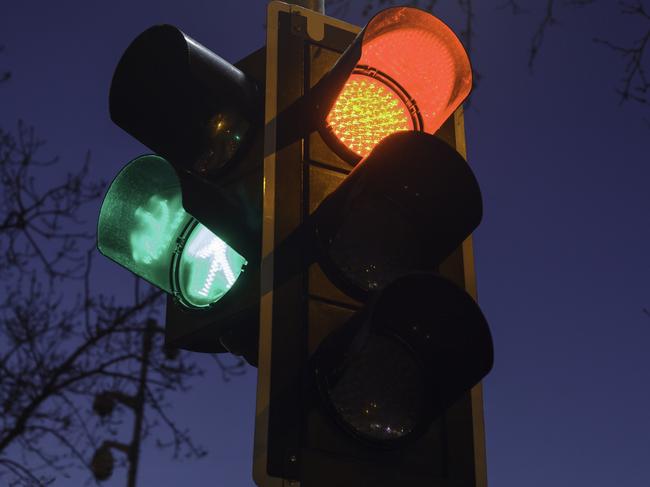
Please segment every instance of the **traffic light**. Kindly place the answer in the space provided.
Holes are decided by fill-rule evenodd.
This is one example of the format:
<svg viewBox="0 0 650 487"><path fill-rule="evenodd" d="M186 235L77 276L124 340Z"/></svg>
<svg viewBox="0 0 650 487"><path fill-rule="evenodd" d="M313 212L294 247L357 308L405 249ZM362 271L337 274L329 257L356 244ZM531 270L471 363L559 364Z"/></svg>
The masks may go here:
<svg viewBox="0 0 650 487"><path fill-rule="evenodd" d="M259 362L254 479L259 486L281 485L285 478L307 487L333 486L446 485L486 485L480 381L493 366L493 348L488 324L476 302L470 234L482 219L482 206L479 185L464 158L462 103L471 89L471 66L460 42L444 23L424 11L406 7L389 8L376 15L362 30L316 12L280 2L270 2L268 11L264 181Z"/></svg>
<svg viewBox="0 0 650 487"><path fill-rule="evenodd" d="M112 121L156 153L135 158L119 174L109 188L101 209L98 228L98 248L105 255L167 293L166 341L168 346L207 352L229 351L243 355L252 363L256 363L259 304L259 267L260 253L263 122L264 49L258 50L233 66L173 26L157 25L143 32L129 45L117 65L110 89L109 105Z"/></svg>
<svg viewBox="0 0 650 487"><path fill-rule="evenodd" d="M166 344L195 351L237 353L259 367L253 476L258 485L268 487L298 480L304 487L413 485L482 486L486 484L481 382L493 365L493 347L488 324L476 301L471 234L483 218L480 188L465 158L462 103L471 90L471 64L459 40L444 23L421 9L394 6L375 15L363 29L298 6L272 0L268 6L267 46L232 66L173 26L154 26L135 39L119 61L111 86L110 111L113 121L156 153L135 158L118 175L108 191L99 217L98 248L108 257L167 292Z"/></svg>

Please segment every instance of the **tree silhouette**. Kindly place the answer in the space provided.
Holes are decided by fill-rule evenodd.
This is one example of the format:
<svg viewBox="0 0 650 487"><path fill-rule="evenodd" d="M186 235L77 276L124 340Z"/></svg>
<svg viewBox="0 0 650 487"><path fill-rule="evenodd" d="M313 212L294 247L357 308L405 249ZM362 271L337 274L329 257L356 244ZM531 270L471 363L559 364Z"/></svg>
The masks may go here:
<svg viewBox="0 0 650 487"><path fill-rule="evenodd" d="M171 416L167 393L186 389L190 379L203 373L186 354L163 346L164 329L160 324L162 293L133 280L133 301L126 303L93 290L92 264L95 253L95 236L82 217L102 195L106 185L89 179L89 156L76 172L66 173L64 165L56 158L45 160L39 158L43 145L32 129L20 121L14 131L0 130L0 277L3 283L0 297L0 485L48 485L58 476L68 477L73 469L86 469L92 482L110 477L116 465L127 467L127 486L135 486L142 438L154 435L158 447L170 448L173 456L202 457L206 451L194 444L188 432L179 426ZM226 379L243 371L242 361L230 366L218 362ZM113 451L124 452L114 460ZM8 73L0 79L9 79Z"/></svg>
<svg viewBox="0 0 650 487"><path fill-rule="evenodd" d="M650 82L647 77L646 72L648 53L647 47L650 40L650 15L641 2L637 1L636 3L619 2L622 15L630 16L644 21L645 29L641 28L637 34L637 39L631 44L619 44L597 37L595 41L602 44L620 54L626 62L625 70L621 80L621 86L617 91L621 97L621 101L632 100L644 104L649 103L648 93Z"/></svg>

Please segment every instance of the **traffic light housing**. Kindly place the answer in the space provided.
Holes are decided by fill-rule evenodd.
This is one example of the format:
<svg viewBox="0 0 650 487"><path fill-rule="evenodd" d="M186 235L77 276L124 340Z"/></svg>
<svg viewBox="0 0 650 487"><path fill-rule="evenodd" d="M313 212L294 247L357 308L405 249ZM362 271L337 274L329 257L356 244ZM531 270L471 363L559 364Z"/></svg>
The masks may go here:
<svg viewBox="0 0 650 487"><path fill-rule="evenodd" d="M259 303L259 270L261 227L261 170L263 134L264 49L257 51L233 66L172 25L158 25L144 31L127 47L116 68L110 88L109 107L112 121L156 153L135 159L122 170L109 189L100 214L98 233L98 247L102 253L168 293L166 320L166 342L168 346L203 352L231 352L244 355L249 362L256 364Z"/></svg>
<svg viewBox="0 0 650 487"><path fill-rule="evenodd" d="M257 414L254 479L261 486L280 485L284 478L309 487L373 485L485 485L485 471L480 380L489 372L494 358L488 324L470 293L475 294L470 234L482 218L479 186L461 153L464 149L461 103L471 88L471 68L458 39L439 20L417 9L399 7L383 10L362 29L296 6L271 1L267 26L267 61L262 268ZM361 145L349 145L348 135ZM351 126L358 132L344 134Z"/></svg>
<svg viewBox="0 0 650 487"><path fill-rule="evenodd" d="M232 66L173 26L156 26L142 33L126 50L114 74L110 97L110 110L113 121L156 153L136 158L123 169L109 189L100 214L97 246L105 255L167 292L166 345L196 351L237 353L259 368L253 479L262 487L298 480L306 487L368 485L486 485L480 381L492 368L493 352L488 324L476 302L471 235L483 216L480 189L465 159L462 102L471 90L471 65L459 41L444 23L422 10L405 7L388 8L375 16L363 29L294 5L273 1L268 5L267 46Z"/></svg>

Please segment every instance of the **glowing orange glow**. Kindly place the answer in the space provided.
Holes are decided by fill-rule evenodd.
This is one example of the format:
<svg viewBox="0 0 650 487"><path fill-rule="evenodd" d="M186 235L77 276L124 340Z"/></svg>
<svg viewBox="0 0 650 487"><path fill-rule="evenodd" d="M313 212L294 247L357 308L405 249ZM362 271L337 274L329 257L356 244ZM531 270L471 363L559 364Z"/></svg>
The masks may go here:
<svg viewBox="0 0 650 487"><path fill-rule="evenodd" d="M360 54L354 72L350 75L326 119L329 130L349 149L363 157L385 136L400 130L416 130L434 134L468 96L472 83L472 71L468 57L460 41L447 25L432 15L419 9L406 7L395 7L384 10L372 18L364 30ZM361 87L359 79L366 79L366 86ZM364 123L369 126L365 127L357 126Z"/></svg>
<svg viewBox="0 0 650 487"><path fill-rule="evenodd" d="M332 131L345 146L362 157L366 156L383 138L395 132L413 129L412 119L406 106L396 93L386 85L380 81L365 75L353 74L349 78L329 114L326 121Z"/></svg>
<svg viewBox="0 0 650 487"><path fill-rule="evenodd" d="M385 10L373 18L367 27L360 58L358 64L370 66L384 73L397 81L417 106L423 122L423 130L428 133L434 133L463 101L471 91L472 75L471 68L467 54L459 40L450 28L436 17L418 9L403 7L398 7Z"/></svg>

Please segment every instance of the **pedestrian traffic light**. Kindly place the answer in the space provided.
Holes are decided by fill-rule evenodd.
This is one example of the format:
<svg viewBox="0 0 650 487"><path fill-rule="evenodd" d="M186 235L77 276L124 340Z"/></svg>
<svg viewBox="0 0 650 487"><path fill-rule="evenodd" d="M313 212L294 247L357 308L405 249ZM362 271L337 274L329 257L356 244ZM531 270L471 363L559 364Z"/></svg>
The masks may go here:
<svg viewBox="0 0 650 487"><path fill-rule="evenodd" d="M362 30L314 11L273 1L268 10L264 181L259 362L254 479L259 486L283 485L284 478L307 487L335 486L444 485L481 486L486 484L480 381L492 368L493 352L489 326L476 302L470 234L481 221L482 205L478 184L464 157L463 101L471 89L471 68L465 52L451 29L430 14L414 8L396 7L379 12Z"/></svg>
<svg viewBox="0 0 650 487"><path fill-rule="evenodd" d="M154 155L138 157L126 166L112 183L102 205L99 222L98 246L102 253L166 292L175 296L184 307L191 308L203 308L211 306L224 296L235 283L247 263L246 259L184 210L180 185L175 170L165 159Z"/></svg>
<svg viewBox="0 0 650 487"><path fill-rule="evenodd" d="M173 26L159 25L146 30L129 45L117 65L110 88L109 107L112 121L156 153L136 158L123 169L110 186L101 209L98 230L98 248L105 255L170 295L167 305L166 340L168 346L208 352L230 351L244 355L251 362L256 364L258 320L261 207L261 180L264 67L264 50L259 50L233 66Z"/></svg>

